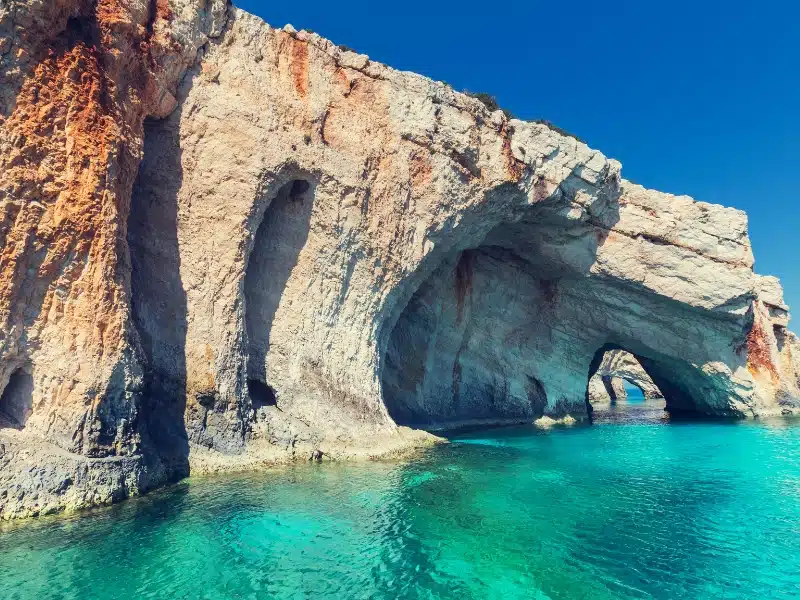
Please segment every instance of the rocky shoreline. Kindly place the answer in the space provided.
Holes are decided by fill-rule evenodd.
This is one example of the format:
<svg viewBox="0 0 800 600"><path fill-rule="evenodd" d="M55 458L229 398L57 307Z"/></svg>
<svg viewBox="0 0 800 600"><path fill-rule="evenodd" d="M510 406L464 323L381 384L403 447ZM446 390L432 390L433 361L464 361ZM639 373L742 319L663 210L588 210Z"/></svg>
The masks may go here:
<svg viewBox="0 0 800 600"><path fill-rule="evenodd" d="M14 435L0 429L0 520L4 521L50 515L62 512L71 513L87 508L112 504L132 496L140 495L155 487L178 480L152 470L154 466L141 456L115 457L96 459L68 453L44 441ZM264 441L248 445L246 451L240 454L224 454L193 444L189 454L189 471L192 476L244 472L281 467L300 462L359 461L368 460L391 461L408 459L446 440L423 431L399 428L394 433L357 440L322 442L318 447L300 443L291 448L281 448Z"/></svg>

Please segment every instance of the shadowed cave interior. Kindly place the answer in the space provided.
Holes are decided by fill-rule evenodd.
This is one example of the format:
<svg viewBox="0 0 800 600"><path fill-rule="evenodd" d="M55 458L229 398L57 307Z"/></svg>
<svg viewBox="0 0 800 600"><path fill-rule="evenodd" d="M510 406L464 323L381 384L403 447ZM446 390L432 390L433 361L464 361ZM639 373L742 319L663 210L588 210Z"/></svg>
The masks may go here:
<svg viewBox="0 0 800 600"><path fill-rule="evenodd" d="M550 291L548 282L533 282L523 290L500 286L492 274L507 274L514 279L520 266L508 261L501 248L481 247L462 252L444 262L412 297L392 331L385 357L383 372L384 399L390 414L398 424L432 428L497 421L524 421L543 416L547 400L545 389L539 377L538 365L523 356L536 343L535 332L518 330L518 320L527 317L526 307L546 304Z"/></svg>
<svg viewBox="0 0 800 600"><path fill-rule="evenodd" d="M255 234L245 274L244 288L246 329L248 348L247 357L248 391L253 408L277 405L277 400L274 389L268 384L266 363L270 345L270 334L275 316L288 280L308 237L314 198L314 186L306 179L295 179L283 185L265 209L262 219Z"/></svg>
<svg viewBox="0 0 800 600"><path fill-rule="evenodd" d="M662 355L641 340L627 338L626 332L638 331L636 317L608 300L627 293L612 281L587 275L602 240L592 228L577 232L545 211L526 221L497 227L478 247L449 255L412 295L389 336L381 374L384 400L391 417L399 424L434 430L471 426L530 422L544 415L558 418L567 414L590 421L592 410L587 386L607 351L629 349L666 398L667 409L688 412L703 412L699 394L691 392L693 383L701 384L691 366ZM656 310L658 300L649 300Z"/></svg>
<svg viewBox="0 0 800 600"><path fill-rule="evenodd" d="M664 407L667 411L669 404L650 374L643 365L640 358L624 349L607 344L597 350L590 365L586 397L587 410L591 415L593 402L614 404L618 401L625 401L628 397L628 388L635 391L635 395L640 395L644 399L660 399L664 401Z"/></svg>
<svg viewBox="0 0 800 600"><path fill-rule="evenodd" d="M33 376L21 368L13 372L0 398L0 427L10 427L20 429L24 427L32 411L33 387Z"/></svg>
<svg viewBox="0 0 800 600"><path fill-rule="evenodd" d="M392 333L386 354L383 375L384 398L391 416L399 424L435 430L466 426L530 422L546 414L559 415L561 411L591 419L592 408L588 386L607 353L623 349L606 343L592 355L586 355L581 343L569 344L570 333L559 329L559 324L550 320L560 312L553 309L559 289L564 287L563 281L527 279L519 263L508 262L508 256L496 248L482 247L461 253L457 261L445 263L414 295L400 317ZM674 395L666 400L666 409L694 412L694 401L677 386L667 385ZM567 391L549 404L545 380L560 384L559 379L574 379L572 403ZM621 394L611 386L611 377L606 376L610 401L615 402ZM642 389L637 379L619 377ZM515 282L511 287L502 285L497 278ZM554 336L562 336L562 347L554 343ZM652 379L667 381L661 371ZM642 372L649 375L648 369L642 365ZM568 384L555 392L571 388Z"/></svg>

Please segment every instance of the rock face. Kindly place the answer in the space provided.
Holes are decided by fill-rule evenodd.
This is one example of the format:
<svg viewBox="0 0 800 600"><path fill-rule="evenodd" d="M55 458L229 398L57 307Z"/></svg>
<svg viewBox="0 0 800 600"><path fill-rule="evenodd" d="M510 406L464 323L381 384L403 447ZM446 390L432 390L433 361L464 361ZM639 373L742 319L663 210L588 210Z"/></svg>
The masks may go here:
<svg viewBox="0 0 800 600"><path fill-rule="evenodd" d="M590 402L608 402L627 398L624 380L638 387L647 399L663 398L661 392L641 365L634 355L621 350L612 350L606 352L595 374L590 378L588 391Z"/></svg>
<svg viewBox="0 0 800 600"><path fill-rule="evenodd" d="M620 164L544 125L511 119L440 83L389 68L310 33L276 29L220 0L12 2L0 7L0 320L0 411L4 419L0 513L6 518L114 500L201 468L248 466L277 457L374 455L424 440L397 424L438 428L476 422L528 421L539 417L588 419L587 385L608 350L630 351L663 393L669 409L713 415L755 416L797 411L799 350L777 280L756 275L743 212L644 189L620 178ZM41 475L30 476L31 456L39 456Z"/></svg>
<svg viewBox="0 0 800 600"><path fill-rule="evenodd" d="M601 403L601 404L614 402L618 400L627 400L627 392L624 382L622 378L605 375L595 375L590 378L588 386L588 399L591 404Z"/></svg>

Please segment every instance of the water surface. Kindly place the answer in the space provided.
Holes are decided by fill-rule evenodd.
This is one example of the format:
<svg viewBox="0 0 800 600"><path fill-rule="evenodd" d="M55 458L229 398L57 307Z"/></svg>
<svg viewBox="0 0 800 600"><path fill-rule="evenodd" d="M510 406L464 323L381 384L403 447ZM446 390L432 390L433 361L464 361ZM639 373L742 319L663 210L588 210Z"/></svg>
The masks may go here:
<svg viewBox="0 0 800 600"><path fill-rule="evenodd" d="M657 403L634 400L598 412L595 426L541 431L526 427L462 434L414 462L304 465L267 473L197 479L86 516L40 520L0 531L0 598L12 600L142 598L235 599L276 598L563 598L576 599L645 598L694 599L795 598L800 596L800 424L782 420L747 423L670 423Z"/></svg>

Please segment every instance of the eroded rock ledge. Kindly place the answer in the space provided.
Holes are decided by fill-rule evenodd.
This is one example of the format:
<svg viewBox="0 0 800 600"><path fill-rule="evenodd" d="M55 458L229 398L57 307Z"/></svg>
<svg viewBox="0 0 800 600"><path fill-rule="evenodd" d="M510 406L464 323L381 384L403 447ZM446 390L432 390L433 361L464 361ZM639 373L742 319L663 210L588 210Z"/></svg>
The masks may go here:
<svg viewBox="0 0 800 600"><path fill-rule="evenodd" d="M641 188L620 178L620 164L544 125L513 120L440 83L391 69L306 31L278 30L220 0L158 0L150 2L10 1L0 9L0 312L1 516L8 518L112 501L197 470L242 468L291 458L375 456L429 442L429 436L396 425L436 429L455 425L590 417L587 384L609 350L630 352L663 393L669 410L742 417L798 412L800 351L777 280L756 275L743 212Z"/></svg>

